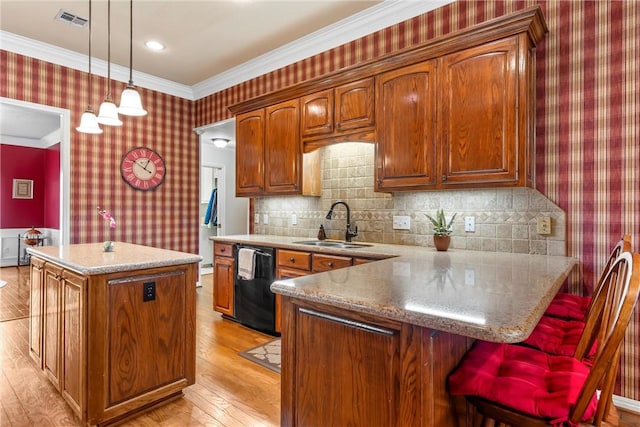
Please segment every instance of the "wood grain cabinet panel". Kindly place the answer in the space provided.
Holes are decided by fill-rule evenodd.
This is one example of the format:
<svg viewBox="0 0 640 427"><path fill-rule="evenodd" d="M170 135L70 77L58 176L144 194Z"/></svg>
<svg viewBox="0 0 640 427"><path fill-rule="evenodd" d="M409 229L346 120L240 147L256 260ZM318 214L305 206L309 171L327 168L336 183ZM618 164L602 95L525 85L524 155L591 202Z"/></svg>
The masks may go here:
<svg viewBox="0 0 640 427"><path fill-rule="evenodd" d="M356 129L372 127L375 122L374 107L375 103L374 78L367 78L339 86L335 88L335 128L336 132L345 132Z"/></svg>
<svg viewBox="0 0 640 427"><path fill-rule="evenodd" d="M61 381L60 375L61 329L61 302L62 282L61 275L63 269L48 263L44 275L43 329L43 368L49 379L59 392Z"/></svg>
<svg viewBox="0 0 640 427"><path fill-rule="evenodd" d="M264 148L265 138L264 134L265 116L264 108L259 110L241 114L236 117L236 196L249 196L261 194L264 190Z"/></svg>
<svg viewBox="0 0 640 427"><path fill-rule="evenodd" d="M522 134L526 131L519 129L518 117L519 105L518 86L519 80L518 37L511 38L468 49L441 58L440 77L440 127L439 131L442 166L442 186L456 186L469 183L513 183L518 181L519 173L524 175L524 168L519 168L518 155L525 157Z"/></svg>
<svg viewBox="0 0 640 427"><path fill-rule="evenodd" d="M81 414L85 410L86 358L86 348L85 329L86 278L66 270L62 274L62 289L61 307L65 307L62 311L62 332L61 355L62 374L61 391L63 397L71 406L76 413Z"/></svg>
<svg viewBox="0 0 640 427"><path fill-rule="evenodd" d="M231 316L234 316L234 277L235 263L233 258L216 257L214 263L213 304L213 309L218 312Z"/></svg>
<svg viewBox="0 0 640 427"><path fill-rule="evenodd" d="M44 268L45 262L36 258L32 258L30 270L30 306L29 329L29 354L39 367L42 368L42 339L43 317L43 294Z"/></svg>
<svg viewBox="0 0 640 427"><path fill-rule="evenodd" d="M309 252L291 250L279 249L277 251L277 265L280 267L286 267L300 270L305 271L311 271L311 253Z"/></svg>
<svg viewBox="0 0 640 427"><path fill-rule="evenodd" d="M295 194L301 192L302 170L302 153L299 132L299 101L295 99L267 107L265 111L265 155L265 192L272 194Z"/></svg>
<svg viewBox="0 0 640 427"><path fill-rule="evenodd" d="M351 257L338 256L334 255L318 254L314 253L312 261L312 272L320 272L329 271L337 269L344 268L352 265L353 261Z"/></svg>
<svg viewBox="0 0 640 427"><path fill-rule="evenodd" d="M306 138L334 133L334 93L333 89L328 89L309 95L300 98L301 118L300 116L301 132L301 137Z"/></svg>
<svg viewBox="0 0 640 427"><path fill-rule="evenodd" d="M397 189L423 189L434 188L436 184L436 73L435 61L429 61L395 70L377 76L376 85L376 119L377 134L375 191L389 191Z"/></svg>

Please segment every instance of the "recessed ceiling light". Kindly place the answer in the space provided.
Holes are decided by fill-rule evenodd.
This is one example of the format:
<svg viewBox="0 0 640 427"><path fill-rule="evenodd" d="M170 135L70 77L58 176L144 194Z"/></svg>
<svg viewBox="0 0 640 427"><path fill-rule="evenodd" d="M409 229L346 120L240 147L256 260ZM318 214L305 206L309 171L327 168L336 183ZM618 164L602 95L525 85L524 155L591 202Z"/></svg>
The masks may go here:
<svg viewBox="0 0 640 427"><path fill-rule="evenodd" d="M150 40L145 42L145 46L146 46L150 49L156 51L160 51L164 49L165 49L165 45L160 42L154 40Z"/></svg>

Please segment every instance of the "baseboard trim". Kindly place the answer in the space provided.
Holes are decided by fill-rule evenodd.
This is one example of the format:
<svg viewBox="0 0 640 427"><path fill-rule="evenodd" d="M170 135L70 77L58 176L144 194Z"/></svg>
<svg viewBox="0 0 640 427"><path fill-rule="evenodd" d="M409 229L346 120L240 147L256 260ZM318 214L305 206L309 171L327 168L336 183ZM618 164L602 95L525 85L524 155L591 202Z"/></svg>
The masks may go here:
<svg viewBox="0 0 640 427"><path fill-rule="evenodd" d="M622 409L628 412L630 412L635 414L640 415L640 401L635 400L627 398L621 396L613 395L613 401L615 405L618 409Z"/></svg>

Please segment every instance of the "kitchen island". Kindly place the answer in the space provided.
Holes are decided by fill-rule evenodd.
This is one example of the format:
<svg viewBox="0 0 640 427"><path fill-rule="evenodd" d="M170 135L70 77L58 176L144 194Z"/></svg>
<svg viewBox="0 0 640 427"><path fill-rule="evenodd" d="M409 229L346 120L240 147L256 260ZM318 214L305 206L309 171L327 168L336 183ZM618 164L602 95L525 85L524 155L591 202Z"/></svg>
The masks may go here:
<svg viewBox="0 0 640 427"><path fill-rule="evenodd" d="M182 396L182 389L195 382L195 289L200 256L191 254L120 242L116 242L114 252L104 252L102 243L28 248L31 258L31 306L29 328L29 353L81 420L88 425L104 425L123 420L137 413Z"/></svg>
<svg viewBox="0 0 640 427"><path fill-rule="evenodd" d="M548 305L576 264L577 259L566 257L457 250L438 252L433 248L382 244L376 243L354 249L310 247L300 243L301 238L261 235L212 237L215 242L260 244L286 250L307 250L351 257L386 258L373 262L274 282L270 288L281 297L282 325L282 426L358 425L365 426L461 426L467 423L464 399L451 399L446 390L446 376L457 364L475 339L512 343L524 340L531 332Z"/></svg>

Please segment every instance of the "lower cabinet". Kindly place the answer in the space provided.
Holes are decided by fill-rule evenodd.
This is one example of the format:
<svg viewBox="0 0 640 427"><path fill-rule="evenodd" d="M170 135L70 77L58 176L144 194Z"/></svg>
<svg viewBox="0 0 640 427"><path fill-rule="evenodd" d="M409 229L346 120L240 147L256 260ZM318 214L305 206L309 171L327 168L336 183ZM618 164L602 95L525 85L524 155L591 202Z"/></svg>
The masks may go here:
<svg viewBox="0 0 640 427"><path fill-rule="evenodd" d="M234 286L235 264L233 256L233 244L217 243L214 244L214 268L213 291L213 310L230 316L234 316Z"/></svg>
<svg viewBox="0 0 640 427"><path fill-rule="evenodd" d="M446 377L464 355L470 343L467 338L343 309L284 296L283 303L281 426L340 426L353 425L386 426L441 426L464 425L464 419L458 420L456 409L457 402L449 396L446 390Z"/></svg>
<svg viewBox="0 0 640 427"><path fill-rule="evenodd" d="M132 413L181 394L181 389L195 382L195 289L197 264L190 264L96 275L82 275L57 264L31 256L31 297L29 343L29 353L83 423L92 425L114 422Z"/></svg>

